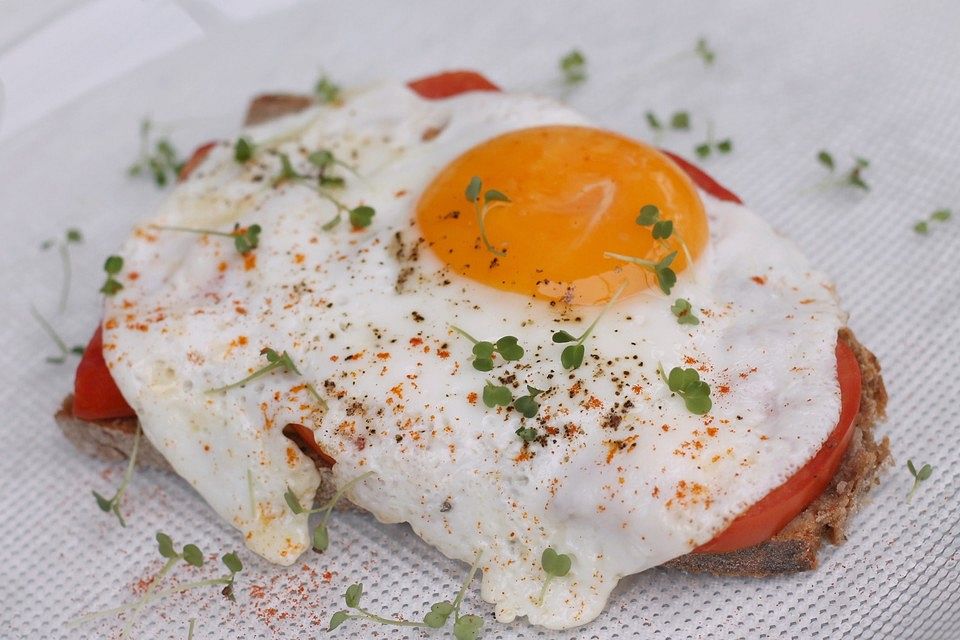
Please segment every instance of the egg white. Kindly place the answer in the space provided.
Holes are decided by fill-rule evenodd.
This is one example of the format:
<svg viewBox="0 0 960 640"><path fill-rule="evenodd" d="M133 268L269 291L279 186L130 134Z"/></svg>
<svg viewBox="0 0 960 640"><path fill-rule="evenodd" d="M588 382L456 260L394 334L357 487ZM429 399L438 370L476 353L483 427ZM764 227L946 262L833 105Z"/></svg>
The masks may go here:
<svg viewBox="0 0 960 640"><path fill-rule="evenodd" d="M568 628L596 618L619 578L660 564L703 543L810 459L836 424L840 403L834 348L844 318L829 282L793 246L748 209L701 194L709 217L711 243L692 271L684 272L670 297L653 290L614 305L587 342L584 366L564 372L551 333L562 328L577 336L594 318L597 308L565 308L486 287L450 272L419 238L413 214L418 195L440 169L471 146L508 130L547 124L587 124L582 115L547 99L513 94L472 93L441 101L423 101L402 85L386 85L351 97L343 107L318 107L246 132L264 146L251 163L236 164L229 144L218 145L197 171L124 246L124 289L105 305L105 357L125 398L136 411L146 436L219 514L244 534L247 547L270 561L289 565L310 546L306 516L292 514L282 497L289 486L308 505L320 481L313 463L281 434L286 423L304 423L337 463L332 471L339 486L369 470L376 473L349 492L350 499L385 522L409 522L415 533L450 557L470 562L482 551L482 595L503 622L521 616L548 628ZM271 187L283 151L305 172L307 152L328 148L358 170L337 197L349 205L370 204L378 213L369 229L353 233L345 222L330 232L321 227L336 214L333 206L297 182ZM516 412L488 409L477 398L486 380L510 376L541 389L540 422L520 420ZM712 389L713 409L706 417L691 415L657 377L656 364L699 367ZM470 367L471 343L449 330L454 323L483 340L513 334L528 351L522 360L483 374ZM263 226L255 267L248 270L229 239L153 229L149 223L228 230L236 223ZM289 351L303 377L278 372L224 393L207 391L237 381L265 364L262 347ZM570 575L552 581L542 604L540 554L548 546L574 557ZM678 324L669 307L679 297L690 299L701 322L696 326ZM514 432L522 423L557 432L525 447ZM298 384L315 384L329 407L324 412ZM427 129L442 129L438 137L424 140Z"/></svg>

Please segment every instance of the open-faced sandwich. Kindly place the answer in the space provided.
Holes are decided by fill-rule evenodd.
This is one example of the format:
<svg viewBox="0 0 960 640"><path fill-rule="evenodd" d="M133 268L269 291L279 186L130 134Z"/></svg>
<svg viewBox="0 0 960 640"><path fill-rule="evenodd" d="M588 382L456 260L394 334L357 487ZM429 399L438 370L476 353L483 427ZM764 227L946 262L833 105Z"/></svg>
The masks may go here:
<svg viewBox="0 0 960 640"><path fill-rule="evenodd" d="M61 428L80 448L109 457L128 455L138 428L143 432L139 462L170 467L241 533L249 550L286 566L326 537L312 535L305 507L345 486L348 499L383 522L407 522L418 535L449 557L476 564L482 572L482 596L505 622L522 615L534 624L559 630L595 619L621 577L661 565L720 574L759 576L814 568L821 539L843 540L845 522L889 453L871 434L887 403L877 361L852 335L830 281L729 191L681 158L594 125L575 111L550 99L505 93L477 73L452 72L412 82L379 86L323 106L301 96L265 96L253 101L241 139L203 145L182 170L179 185L155 215L139 224L109 267L103 320L78 367L75 392L57 416Z"/></svg>

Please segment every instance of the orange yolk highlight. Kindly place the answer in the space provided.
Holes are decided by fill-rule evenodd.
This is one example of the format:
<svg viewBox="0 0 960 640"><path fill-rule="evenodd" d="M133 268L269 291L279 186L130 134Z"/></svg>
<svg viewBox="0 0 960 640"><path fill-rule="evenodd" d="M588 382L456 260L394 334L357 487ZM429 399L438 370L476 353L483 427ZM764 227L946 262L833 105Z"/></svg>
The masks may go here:
<svg viewBox="0 0 960 640"><path fill-rule="evenodd" d="M417 206L417 220L427 244L450 269L468 278L502 290L580 305L603 304L624 284L623 298L657 285L654 273L641 266L604 256L605 251L655 261L676 250L677 255L670 267L678 274L688 266L687 253L695 261L708 241L708 225L702 202L692 181L677 165L653 147L604 130L577 126L544 126L509 132L477 145L447 165L427 187ZM483 224L489 243L501 256L489 250L481 239L481 230L475 205L467 200L465 191L473 176L481 178L480 207L487 190L494 189L508 196L511 202L490 203ZM652 239L651 227L636 224L640 208L649 204L659 207L661 220L673 220L675 234L665 241Z"/></svg>

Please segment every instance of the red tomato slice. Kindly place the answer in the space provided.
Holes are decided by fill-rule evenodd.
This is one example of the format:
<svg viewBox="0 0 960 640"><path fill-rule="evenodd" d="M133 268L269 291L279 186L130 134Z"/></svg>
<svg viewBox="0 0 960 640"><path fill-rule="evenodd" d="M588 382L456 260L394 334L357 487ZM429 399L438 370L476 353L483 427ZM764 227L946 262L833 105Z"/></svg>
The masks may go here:
<svg viewBox="0 0 960 640"><path fill-rule="evenodd" d="M178 182L184 182L202 162L216 145L215 140L202 145L196 149L190 158L182 166L178 175Z"/></svg>
<svg viewBox="0 0 960 640"><path fill-rule="evenodd" d="M777 533L823 491L835 474L852 437L852 425L859 410L861 383L859 365L849 346L839 341L836 348L842 407L838 424L816 456L787 481L749 509L713 540L698 548L697 552L726 552L755 545L768 539ZM136 417L113 380L103 358L101 330L99 326L84 354L76 374L74 406L74 416L87 420ZM481 75L470 71L451 71L415 80L407 85L425 99L441 99L472 91L499 91L498 87ZM668 151L662 151L685 171L699 188L721 200L740 203L740 199L695 165ZM181 170L179 179L184 181L203 160L215 144L209 143L198 148ZM296 433L304 443L326 461L333 462L315 442L310 430L294 424Z"/></svg>
<svg viewBox="0 0 960 640"><path fill-rule="evenodd" d="M499 87L480 74L472 71L447 71L409 82L408 87L425 99L442 99L473 91L500 91Z"/></svg>
<svg viewBox="0 0 960 640"><path fill-rule="evenodd" d="M719 553L732 551L756 545L775 535L824 491L837 472L853 435L853 424L859 411L861 396L861 374L859 364L851 348L844 341L838 341L836 349L838 379L841 393L841 409L838 424L815 456L789 479L747 510L711 541L699 547L694 551L704 553Z"/></svg>
<svg viewBox="0 0 960 640"><path fill-rule="evenodd" d="M76 372L74 392L73 411L74 416L83 420L93 420L117 418L135 417L135 413L125 400L112 377L103 357L102 340L102 328L98 326L84 353Z"/></svg>

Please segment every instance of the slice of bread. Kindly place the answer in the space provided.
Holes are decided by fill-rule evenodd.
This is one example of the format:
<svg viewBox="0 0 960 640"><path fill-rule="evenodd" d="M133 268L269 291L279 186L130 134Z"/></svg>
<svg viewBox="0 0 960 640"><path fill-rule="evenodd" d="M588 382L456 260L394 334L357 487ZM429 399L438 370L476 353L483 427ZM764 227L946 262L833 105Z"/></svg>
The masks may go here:
<svg viewBox="0 0 960 640"><path fill-rule="evenodd" d="M875 424L884 418L887 396L876 357L858 342L851 330L844 328L839 337L850 346L860 364L862 387L860 410L855 420L853 438L836 475L824 493L770 540L752 547L728 553L691 553L668 562L665 566L691 572L704 572L728 576L763 576L814 569L817 565L817 554L824 538L836 545L845 540L845 524L871 487L878 482L879 471L890 461L889 440L885 437L878 443L873 434ZM54 418L66 438L84 453L106 460L126 460L130 455L137 426L136 418L103 420L88 422L74 418L72 410L72 396L68 396ZM314 102L310 97L287 94L268 94L256 97L251 103L245 121L250 126L305 109ZM142 440L136 462L138 467L172 470L161 454L148 441ZM322 479L315 501L319 504L328 501L335 491L330 469L307 449L300 447L316 461ZM344 500L340 505L349 506Z"/></svg>

